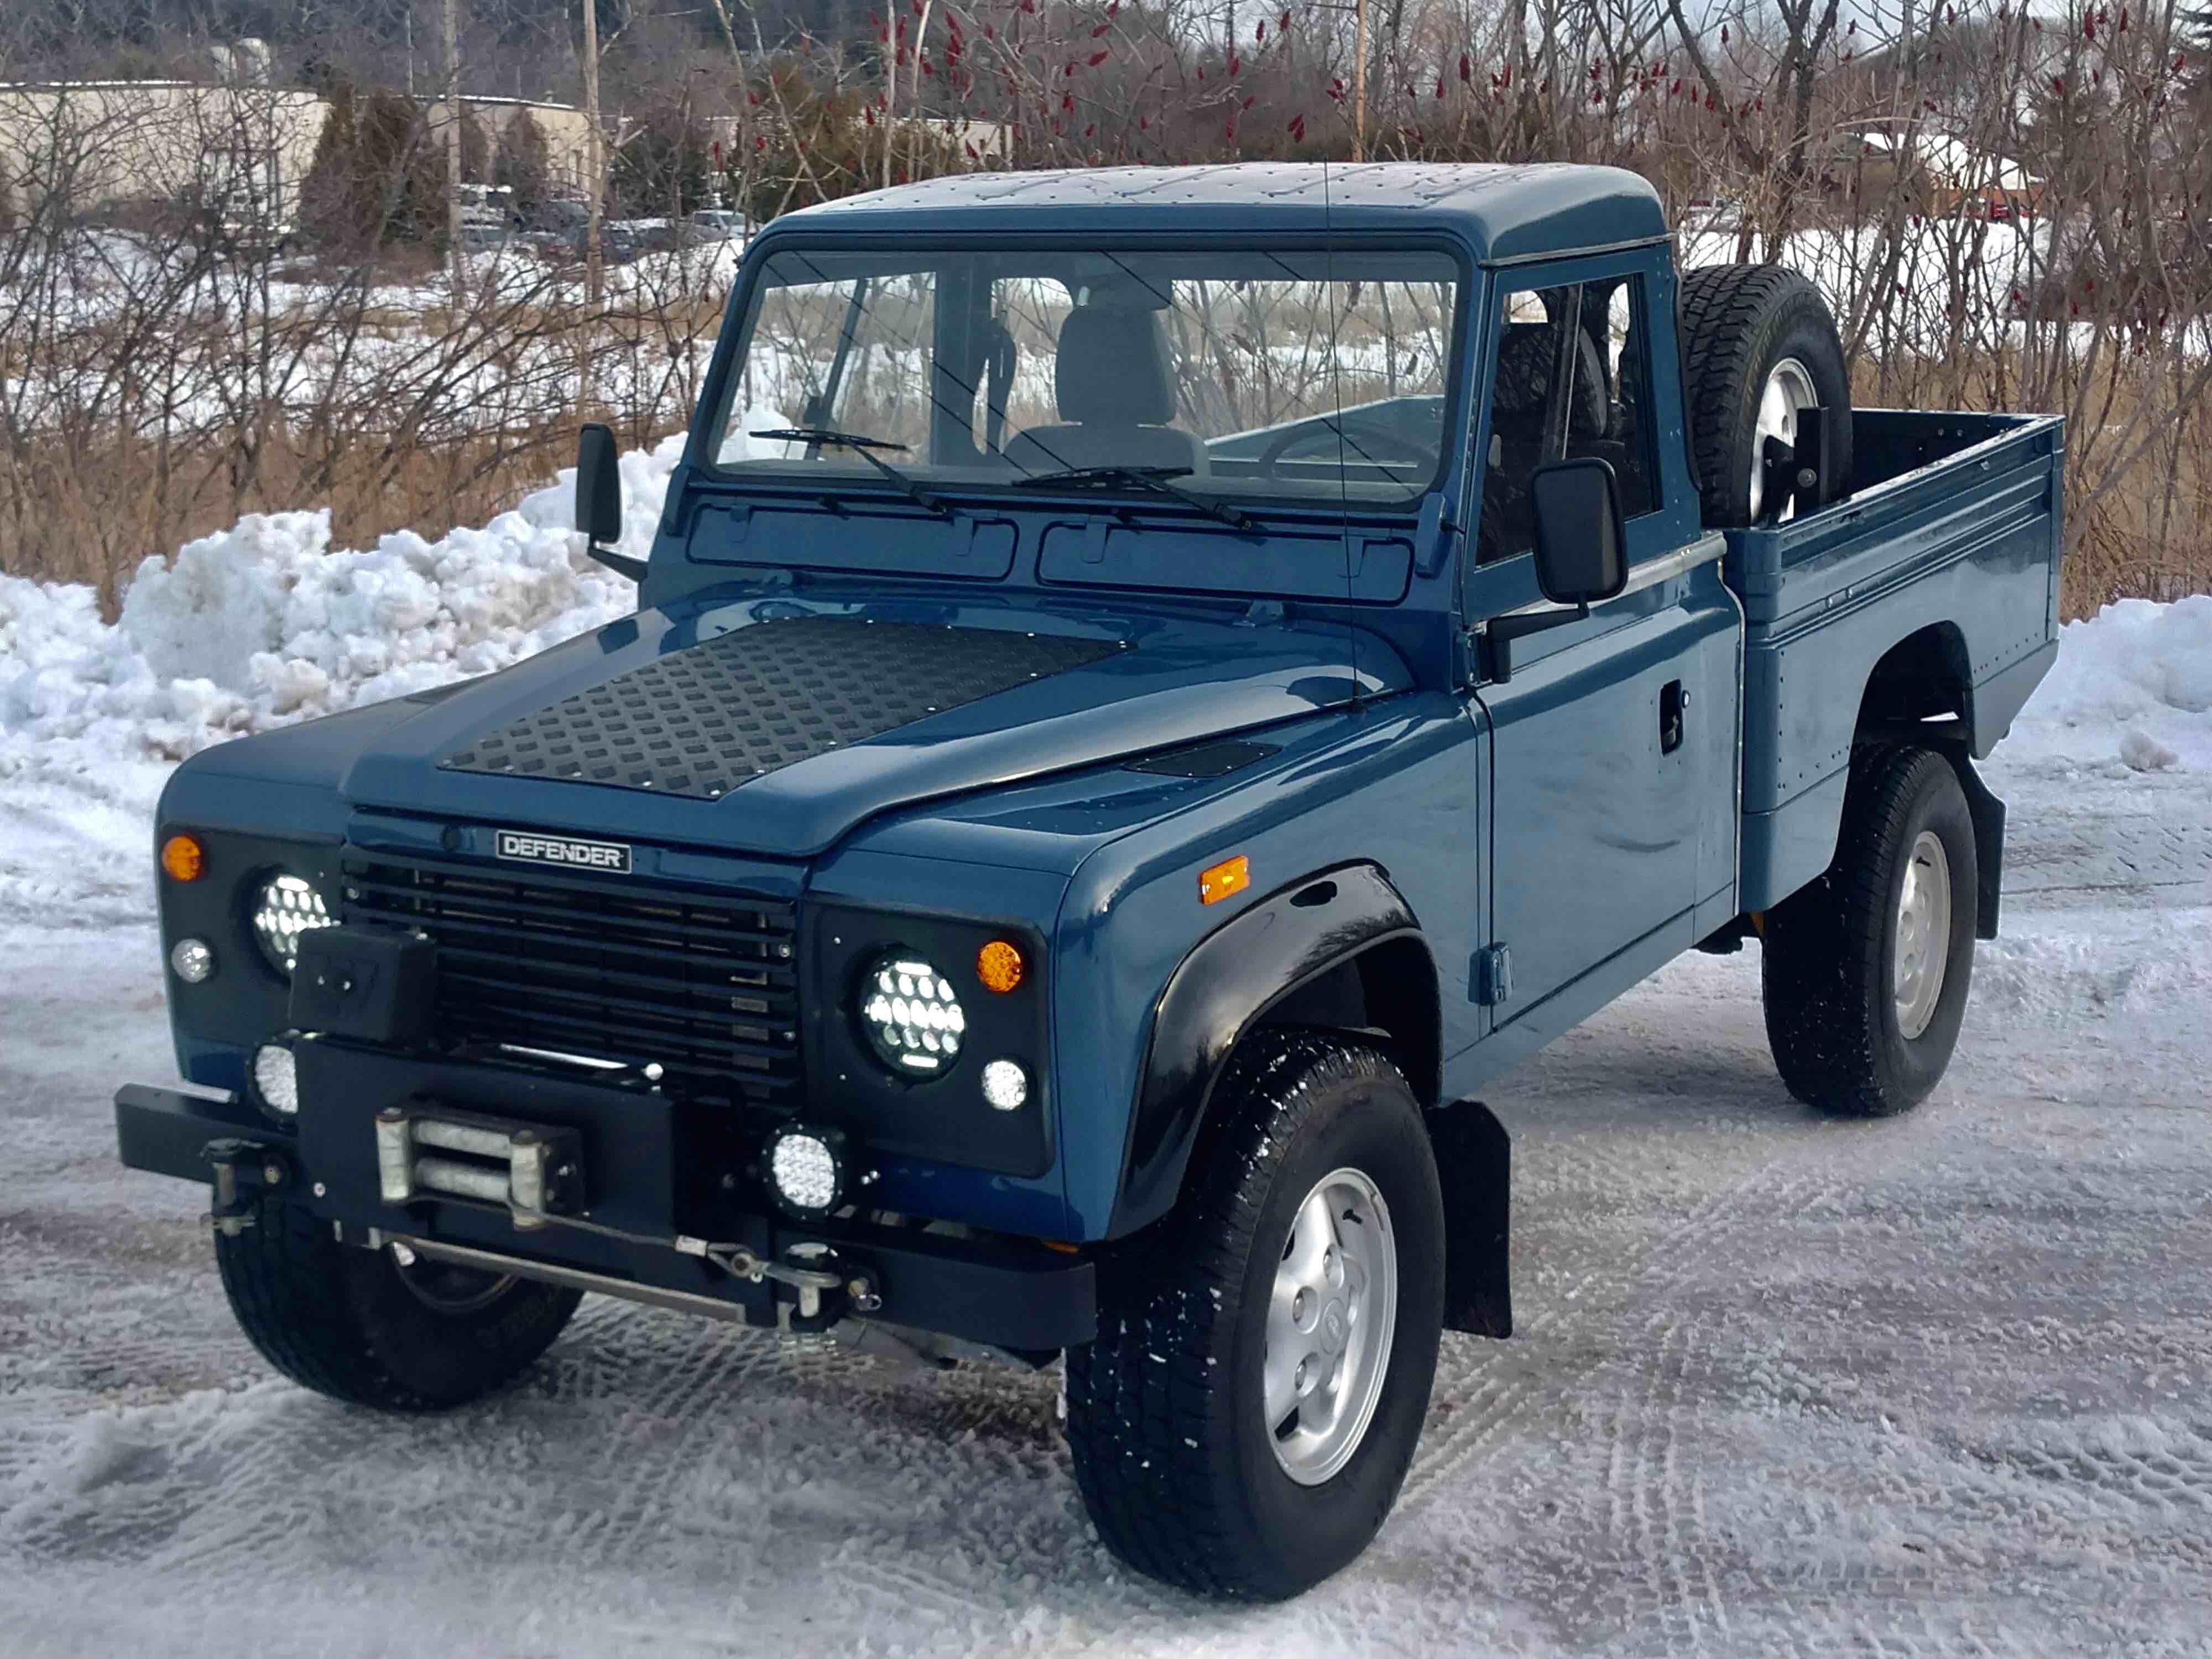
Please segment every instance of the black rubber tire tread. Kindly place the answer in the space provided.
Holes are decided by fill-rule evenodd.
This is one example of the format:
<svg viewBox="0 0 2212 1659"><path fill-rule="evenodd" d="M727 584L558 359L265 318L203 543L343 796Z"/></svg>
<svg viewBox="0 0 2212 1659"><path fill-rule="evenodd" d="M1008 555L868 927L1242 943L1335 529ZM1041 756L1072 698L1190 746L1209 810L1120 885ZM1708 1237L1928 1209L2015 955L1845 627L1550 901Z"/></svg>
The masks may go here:
<svg viewBox="0 0 2212 1659"><path fill-rule="evenodd" d="M1386 1518L1413 1457L1432 1383L1442 1321L1443 1218L1440 1191L1419 1105L1401 1072L1378 1049L1317 1030L1264 1030L1241 1048L1215 1091L1208 1118L1218 1127L1175 1213L1102 1275L1098 1338L1066 1353L1066 1430L1076 1482L1103 1542L1137 1571L1197 1594L1229 1598L1278 1601L1306 1589L1357 1556ZM1366 1436L1346 1468L1322 1486L1297 1488L1248 1431L1258 1421L1240 1389L1235 1346L1257 1237L1273 1200L1297 1203L1331 1162L1310 1176L1299 1170L1301 1146L1324 1151L1346 1133L1387 1138L1406 1149L1395 1196L1385 1190L1399 1243L1400 1297L1389 1373ZM1316 1506L1330 1538L1293 1528L1290 1546L1261 1518L1275 1501ZM1255 1492L1255 1456L1262 1480L1279 1483L1287 1499Z"/></svg>
<svg viewBox="0 0 2212 1659"><path fill-rule="evenodd" d="M1840 476L1832 495L1848 487L1851 463L1849 380L1832 313L1813 283L1795 269L1777 265L1717 265L1688 270L1680 280L1680 309L1685 396L1693 469L1700 486L1703 521L1710 527L1741 527L1749 523L1748 477L1759 397L1775 363L1793 355L1805 363L1826 405L1845 415L1835 439Z"/></svg>
<svg viewBox="0 0 2212 1659"><path fill-rule="evenodd" d="M237 1236L215 1235L219 1273L238 1323L263 1358L290 1380L336 1400L389 1411L415 1413L448 1409L486 1395L510 1381L539 1357L564 1328L581 1298L578 1291L519 1280L485 1308L465 1314L437 1311L415 1297L387 1253L342 1246L327 1223L297 1205L264 1200Z"/></svg>
<svg viewBox="0 0 2212 1659"><path fill-rule="evenodd" d="M1923 1101L1939 1082L1955 1045L1970 988L1977 915L1978 873L1971 814L1955 769L1943 754L1915 745L1865 749L1855 758L1835 860L1824 875L1768 912L1765 922L1761 993L1771 1048L1785 1086L1801 1102L1837 1115L1875 1117L1899 1115ZM1934 829L1943 842L1952 886L1951 938L1944 983L1931 1023L1918 1038L1905 1039L1897 1028L1891 985L1895 906L1901 889L1901 864L1922 829Z"/></svg>

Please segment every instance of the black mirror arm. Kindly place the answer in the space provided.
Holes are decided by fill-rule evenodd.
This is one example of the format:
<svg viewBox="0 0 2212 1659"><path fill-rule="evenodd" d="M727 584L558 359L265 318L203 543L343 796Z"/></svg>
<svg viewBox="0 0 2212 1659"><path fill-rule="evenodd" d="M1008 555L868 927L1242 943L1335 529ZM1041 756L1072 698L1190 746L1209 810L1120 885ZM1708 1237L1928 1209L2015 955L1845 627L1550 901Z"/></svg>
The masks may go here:
<svg viewBox="0 0 2212 1659"><path fill-rule="evenodd" d="M596 562L635 582L642 582L648 569L647 562L602 547L592 542L587 542L587 555Z"/></svg>
<svg viewBox="0 0 2212 1659"><path fill-rule="evenodd" d="M1550 610L1514 614L1492 618L1487 625L1490 679L1499 684L1509 683L1512 675L1510 646L1514 641L1587 619L1590 614L1590 605L1586 602L1570 609Z"/></svg>

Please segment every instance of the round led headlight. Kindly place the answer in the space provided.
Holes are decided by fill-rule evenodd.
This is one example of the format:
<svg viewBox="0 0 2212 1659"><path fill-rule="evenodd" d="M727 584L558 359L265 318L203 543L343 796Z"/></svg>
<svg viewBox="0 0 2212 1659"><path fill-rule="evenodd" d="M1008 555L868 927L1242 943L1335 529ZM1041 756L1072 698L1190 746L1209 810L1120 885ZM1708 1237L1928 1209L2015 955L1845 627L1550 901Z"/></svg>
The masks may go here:
<svg viewBox="0 0 2212 1659"><path fill-rule="evenodd" d="M830 1215L845 1202L848 1175L844 1138L838 1131L788 1123L778 1128L769 1139L766 1159L768 1183L779 1205L795 1217L814 1220Z"/></svg>
<svg viewBox="0 0 2212 1659"><path fill-rule="evenodd" d="M300 1107L296 1058L292 1048L281 1043L267 1043L258 1048L253 1055L252 1071L255 1091L262 1105L272 1113L285 1119L295 1116Z"/></svg>
<svg viewBox="0 0 2212 1659"><path fill-rule="evenodd" d="M263 884L256 896L251 915L252 930L267 958L281 971L290 975L295 964L300 936L313 929L336 925L319 893L304 878L288 874L277 874Z"/></svg>
<svg viewBox="0 0 2212 1659"><path fill-rule="evenodd" d="M951 984L936 967L918 957L894 951L879 958L861 982L859 995L860 1022L878 1057L896 1073L926 1077L946 1070L958 1056L966 1030L965 1012Z"/></svg>

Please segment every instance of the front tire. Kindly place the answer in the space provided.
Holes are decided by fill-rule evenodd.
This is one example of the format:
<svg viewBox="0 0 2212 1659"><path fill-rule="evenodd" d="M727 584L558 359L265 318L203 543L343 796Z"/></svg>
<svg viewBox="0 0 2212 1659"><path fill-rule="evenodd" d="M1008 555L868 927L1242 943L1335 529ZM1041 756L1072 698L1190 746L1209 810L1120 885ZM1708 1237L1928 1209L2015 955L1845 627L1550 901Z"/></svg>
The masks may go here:
<svg viewBox="0 0 2212 1659"><path fill-rule="evenodd" d="M1264 1032L1234 1058L1212 1103L1220 1128L1194 1170L1182 1206L1153 1238L1115 1261L1102 1283L1099 1337L1067 1354L1067 1432L1078 1486L1104 1542L1137 1570L1197 1593L1273 1601L1295 1595L1334 1573L1363 1552L1389 1513L1412 1459L1429 1401L1443 1322L1443 1213L1439 1183L1418 1103L1398 1069L1376 1049L1317 1032Z"/></svg>
<svg viewBox="0 0 2212 1659"><path fill-rule="evenodd" d="M403 1267L394 1249L373 1251L340 1245L325 1223L296 1205L267 1199L235 1236L216 1233L219 1273L237 1321L258 1352L276 1369L296 1382L337 1400L397 1412L428 1412L458 1407L505 1385L540 1356L565 1326L580 1300L580 1292L418 1261Z"/></svg>
<svg viewBox="0 0 2212 1659"><path fill-rule="evenodd" d="M1835 861L1822 877L1766 914L1762 972L1763 1000L1771 1047L1785 1086L1802 1102L1840 1115L1887 1117L1911 1109L1933 1091L1948 1066L1960 1030L1971 982L1978 881L1973 821L1957 774L1946 757L1925 748L1904 747L1873 751L1854 764Z"/></svg>

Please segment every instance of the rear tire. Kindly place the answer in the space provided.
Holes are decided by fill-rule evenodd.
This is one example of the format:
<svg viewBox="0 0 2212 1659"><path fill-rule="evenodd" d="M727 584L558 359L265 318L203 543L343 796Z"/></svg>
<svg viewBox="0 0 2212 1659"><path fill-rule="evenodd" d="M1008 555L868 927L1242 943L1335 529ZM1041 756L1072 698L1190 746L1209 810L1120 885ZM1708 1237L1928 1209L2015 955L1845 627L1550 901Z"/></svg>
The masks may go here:
<svg viewBox="0 0 2212 1659"><path fill-rule="evenodd" d="M1766 497L1761 451L1768 430L1795 426L1788 405L1814 402L1838 416L1832 441L1837 469L1825 499L1837 499L1848 489L1851 465L1850 392L1842 347L1831 312L1816 287L1800 272L1783 266L1724 265L1695 269L1683 274L1680 291L1686 411L1705 525L1717 528L1745 526L1788 510Z"/></svg>
<svg viewBox="0 0 2212 1659"><path fill-rule="evenodd" d="M296 1382L339 1401L400 1413L447 1409L481 1397L510 1381L539 1357L563 1328L581 1299L578 1291L419 1261L404 1270L392 1251L355 1249L337 1243L327 1223L295 1205L268 1199L235 1236L216 1234L217 1266L234 1316L253 1346L273 1367Z"/></svg>
<svg viewBox="0 0 2212 1659"><path fill-rule="evenodd" d="M1801 1102L1843 1115L1885 1116L1903 1113L1926 1097L1940 1081L1954 1049L1970 989L1977 917L1978 870L1972 820L1957 773L1945 757L1925 748L1904 747L1871 752L1855 763L1835 861L1826 873L1765 914L1761 987L1770 1043L1784 1085Z"/></svg>
<svg viewBox="0 0 2212 1659"><path fill-rule="evenodd" d="M1392 1507L1421 1431L1434 1374L1443 1318L1443 1213L1437 1176L1418 1103L1401 1073L1378 1050L1318 1032L1276 1031L1258 1036L1234 1058L1212 1102L1220 1128L1160 1235L1113 1259L1102 1281L1098 1338L1066 1355L1066 1429L1077 1483L1103 1540L1136 1570L1199 1594L1270 1601L1296 1595L1341 1568L1364 1550Z"/></svg>

